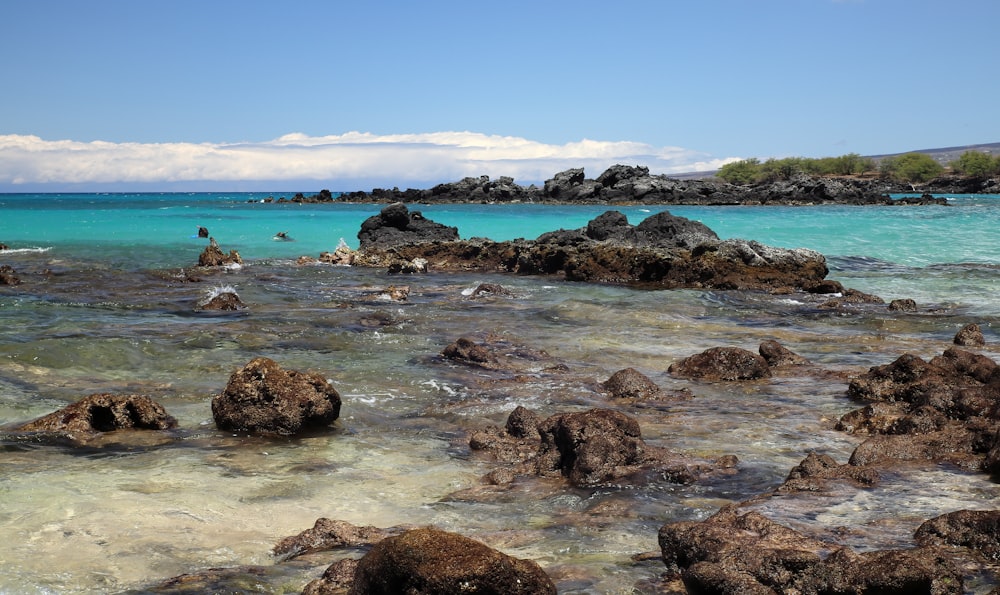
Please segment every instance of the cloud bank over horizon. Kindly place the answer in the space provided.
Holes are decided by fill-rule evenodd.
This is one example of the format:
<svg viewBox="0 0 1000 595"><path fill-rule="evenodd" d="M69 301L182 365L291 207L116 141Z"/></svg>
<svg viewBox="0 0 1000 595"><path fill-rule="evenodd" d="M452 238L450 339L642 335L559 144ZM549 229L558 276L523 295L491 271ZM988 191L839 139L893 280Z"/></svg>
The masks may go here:
<svg viewBox="0 0 1000 595"><path fill-rule="evenodd" d="M135 188L195 191L200 189L267 190L278 184L308 184L337 191L368 190L374 187L428 187L438 183L455 181L468 176L511 176L519 185L537 184L566 169L581 167L593 178L614 164L643 165L656 175L713 170L737 158L718 159L704 153L678 147L657 147L637 142L584 140L557 145L516 137L464 132L378 135L359 131L339 135L315 136L293 133L265 142L215 143L118 143L103 141L46 140L32 135L0 135L0 191L14 192L66 188L95 191Z"/></svg>

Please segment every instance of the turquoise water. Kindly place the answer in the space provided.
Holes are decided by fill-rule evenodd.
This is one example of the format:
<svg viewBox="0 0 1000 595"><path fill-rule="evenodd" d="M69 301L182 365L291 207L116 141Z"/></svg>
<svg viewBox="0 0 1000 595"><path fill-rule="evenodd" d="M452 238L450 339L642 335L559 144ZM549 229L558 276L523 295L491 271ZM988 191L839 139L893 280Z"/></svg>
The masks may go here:
<svg viewBox="0 0 1000 595"><path fill-rule="evenodd" d="M295 259L335 249L341 239L356 247L359 225L381 205L261 204L265 194L0 195L0 265L12 266L23 283L0 287L0 429L42 416L96 391L151 395L179 421L179 429L165 437L106 449L25 443L0 434L0 593L145 593L160 580L209 568L260 565L252 590L226 592L297 593L332 562L322 554L293 565L277 563L269 553L274 544L327 516L361 525L434 524L541 563L563 593L656 593L662 562L633 563L632 555L657 549L656 531L665 522L708 517L722 506L771 490L813 450L845 462L861 438L834 431L833 420L859 406L846 399L846 379L909 352L929 359L949 347L956 331L968 322L980 323L988 342L982 353L1000 358L1000 196L959 196L947 207L668 207L672 213L702 221L721 236L817 250L828 257L832 278L887 299L914 298L919 312L903 313L875 307L849 311L820 311L808 297L703 291L654 291L477 273L390 277L382 270L295 264ZM583 490L524 477L506 491L481 493L480 478L498 465L468 450L468 435L487 424L500 425L518 404L547 415L596 407L617 407L637 419L646 442L703 461L734 453L741 462L735 476L681 486L653 481ZM912 533L922 520L961 508L995 508L1000 486L979 475L930 465L894 470L880 489L787 498L764 505L769 517L820 538L862 549L912 546ZM209 407L234 370L261 355L290 369L321 371L343 396L342 415L331 434L275 441L217 431ZM527 205L412 205L433 220L458 227L462 237L531 238L555 229L581 227L607 208ZM678 359L722 344L752 349L772 338L812 361L819 371L735 385L674 380L665 370ZM547 354L564 367L498 373L444 362L440 351L461 336L481 339L490 334ZM691 400L638 407L609 403L598 384L624 367L635 367L665 389L691 391ZM204 225L224 250L238 249L246 266L186 276L207 241L193 236ZM202 298L224 289L236 290L248 309L238 315L209 316L195 311ZM472 299L472 290L481 282L499 282L513 295ZM381 297L388 284L410 286L409 299L395 303ZM620 208L634 224L661 209L655 207ZM273 241L277 231L288 231L294 242Z"/></svg>

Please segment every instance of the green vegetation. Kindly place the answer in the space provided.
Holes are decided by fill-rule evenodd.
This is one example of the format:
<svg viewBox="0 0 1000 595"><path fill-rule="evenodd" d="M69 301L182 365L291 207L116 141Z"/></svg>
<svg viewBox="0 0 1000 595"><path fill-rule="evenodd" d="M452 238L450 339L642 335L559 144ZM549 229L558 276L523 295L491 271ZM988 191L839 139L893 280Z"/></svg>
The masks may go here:
<svg viewBox="0 0 1000 595"><path fill-rule="evenodd" d="M913 152L883 159L880 164L880 172L886 176L903 182L918 183L926 182L944 173L944 167L930 156L922 153Z"/></svg>
<svg viewBox="0 0 1000 595"><path fill-rule="evenodd" d="M949 164L953 171L959 174L972 177L987 177L1000 175L1000 155L994 158L985 153L978 151L966 151L956 160Z"/></svg>
<svg viewBox="0 0 1000 595"><path fill-rule="evenodd" d="M741 185L787 180L799 174L814 176L845 176L877 173L883 177L906 183L924 183L945 173L946 168L928 154L912 152L881 159L878 163L873 159L852 153L836 157L814 158L793 157L781 159L768 159L762 162L756 157L726 164L720 168L716 176L728 182ZM980 151L968 151L947 166L958 175L976 177L1000 176L1000 156L994 157Z"/></svg>
<svg viewBox="0 0 1000 595"><path fill-rule="evenodd" d="M837 157L813 158L794 157L779 159L770 159L760 162L756 157L723 165L716 175L730 183L741 184L787 180L798 174L805 174L815 176L854 175L875 171L875 163L873 159L851 153Z"/></svg>

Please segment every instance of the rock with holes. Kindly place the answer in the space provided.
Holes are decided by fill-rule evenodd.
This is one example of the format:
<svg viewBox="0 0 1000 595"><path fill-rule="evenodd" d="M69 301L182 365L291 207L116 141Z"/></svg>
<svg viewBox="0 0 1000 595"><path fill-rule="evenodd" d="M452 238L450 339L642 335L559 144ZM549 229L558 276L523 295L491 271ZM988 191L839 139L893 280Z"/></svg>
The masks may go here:
<svg viewBox="0 0 1000 595"><path fill-rule="evenodd" d="M162 406L145 395L96 393L53 413L16 427L16 431L33 432L50 432L63 434L78 440L86 440L102 433L123 430L165 430L177 427L177 421L166 412Z"/></svg>

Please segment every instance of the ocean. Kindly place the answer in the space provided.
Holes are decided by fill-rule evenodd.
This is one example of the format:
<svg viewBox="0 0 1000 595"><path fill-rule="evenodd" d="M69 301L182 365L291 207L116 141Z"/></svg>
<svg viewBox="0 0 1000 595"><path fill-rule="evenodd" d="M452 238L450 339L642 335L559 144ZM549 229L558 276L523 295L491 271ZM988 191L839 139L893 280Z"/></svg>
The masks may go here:
<svg viewBox="0 0 1000 595"><path fill-rule="evenodd" d="M621 210L633 224L662 210L705 223L722 238L744 238L779 247L815 249L827 256L831 279L885 299L912 298L918 311L819 310L792 296L693 290L659 291L482 273L436 273L392 278L380 270L295 263L345 243L356 248L359 225L384 205L263 203L292 193L6 194L0 198L0 263L12 267L22 284L0 287L0 428L21 424L96 392L144 393L161 403L179 422L179 430L145 444L91 449L27 442L0 431L0 593L143 593L169 577L215 568L261 567L225 578L228 592L297 593L344 551L280 563L269 551L281 539L311 527L320 516L369 526L433 525L472 537L518 557L536 559L563 593L653 593L664 568L660 561L633 562L632 555L657 550L657 528L670 521L706 518L722 506L774 489L810 451L845 462L861 438L834 431L833 421L861 405L847 400L845 379L910 352L928 359L948 349L955 333L970 321L980 325L988 342L981 352L996 360L1000 351L1000 195L951 195L949 206L861 207L449 205L409 205L429 219L457 227L462 238L531 239L549 230L578 228L606 210ZM652 482L583 489L525 477L503 492L468 497L497 463L467 448L470 433L487 425L501 425L518 404L546 415L598 407L620 408L638 420L646 442L697 457L739 456L738 473L688 485ZM879 488L830 495L805 495L762 506L771 519L860 550L912 546L912 531L925 519L962 508L996 508L1000 487L985 476L936 465L919 465L889 474ZM343 396L342 414L331 434L285 439L250 438L216 430L209 405L234 371L261 355L287 368L322 372ZM699 383L672 378L666 371L672 362L714 346L756 347L773 338L831 374L736 384ZM546 353L566 366L560 374L533 370L515 375L465 367L441 358L443 348L463 335L481 339L489 333ZM689 389L693 398L667 405L628 407L612 404L597 386L626 366L636 368L665 389ZM196 234L203 225L224 251L237 250L245 262L240 268L191 274L207 241ZM196 308L208 295L235 290L248 308L237 314L207 315ZM513 295L472 299L472 290L482 282L500 283ZM409 285L409 299L397 303L380 297L388 285ZM980 577L974 587L988 590L992 579Z"/></svg>

